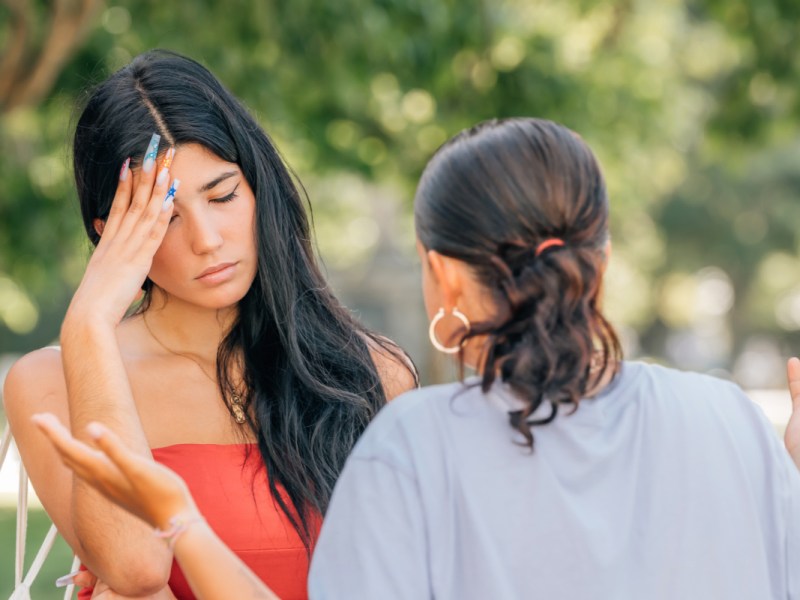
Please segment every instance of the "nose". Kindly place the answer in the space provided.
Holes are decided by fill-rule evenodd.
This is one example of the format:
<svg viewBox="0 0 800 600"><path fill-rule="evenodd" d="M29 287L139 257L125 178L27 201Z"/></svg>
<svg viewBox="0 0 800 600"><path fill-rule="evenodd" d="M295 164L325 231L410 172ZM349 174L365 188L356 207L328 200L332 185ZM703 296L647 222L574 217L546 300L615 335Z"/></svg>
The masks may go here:
<svg viewBox="0 0 800 600"><path fill-rule="evenodd" d="M219 249L223 244L223 237L211 211L202 210L200 211L193 211L191 215L188 219L189 223L191 248L194 253L199 255L211 253Z"/></svg>

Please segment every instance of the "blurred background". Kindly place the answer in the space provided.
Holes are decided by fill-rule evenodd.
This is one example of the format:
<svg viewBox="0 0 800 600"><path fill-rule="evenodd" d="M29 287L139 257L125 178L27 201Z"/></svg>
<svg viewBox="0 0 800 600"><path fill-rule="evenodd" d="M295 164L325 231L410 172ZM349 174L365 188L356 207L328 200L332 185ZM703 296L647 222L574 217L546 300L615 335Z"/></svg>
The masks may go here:
<svg viewBox="0 0 800 600"><path fill-rule="evenodd" d="M411 206L415 183L427 159L443 141L461 129L485 118L523 115L556 119L582 134L601 160L610 187L614 253L607 279L605 309L621 333L627 355L732 378L757 396L779 426L785 398L759 391L784 387L784 357L797 352L800 327L800 128L800 4L795 0L492 0L302 0L262 2L188 0L183 2L68 0L5 0L0 7L0 378L17 355L55 341L61 319L89 254L71 178L69 147L72 128L85 91L144 50L163 46L202 61L255 113L307 189L313 210L319 252L337 294L369 325L401 343L419 365L425 383L451 376L453 371L429 350L414 251ZM0 511L0 570L0 598L10 580L9 515Z"/></svg>

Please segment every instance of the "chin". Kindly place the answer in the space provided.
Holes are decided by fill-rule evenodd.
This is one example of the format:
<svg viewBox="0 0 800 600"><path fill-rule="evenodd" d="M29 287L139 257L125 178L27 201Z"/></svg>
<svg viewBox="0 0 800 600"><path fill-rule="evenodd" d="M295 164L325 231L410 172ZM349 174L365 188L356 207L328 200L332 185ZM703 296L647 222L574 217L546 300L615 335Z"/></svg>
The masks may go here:
<svg viewBox="0 0 800 600"><path fill-rule="evenodd" d="M249 287L243 290L241 286L219 286L218 288L212 289L198 290L194 289L176 291L162 290L165 294L167 299L172 298L182 303L204 309L213 310L221 310L231 308L237 305L244 297L248 293Z"/></svg>
<svg viewBox="0 0 800 600"><path fill-rule="evenodd" d="M220 293L211 293L202 295L198 295L191 299L190 302L210 309L219 310L234 307L243 299L247 292L247 290L233 292L220 290Z"/></svg>

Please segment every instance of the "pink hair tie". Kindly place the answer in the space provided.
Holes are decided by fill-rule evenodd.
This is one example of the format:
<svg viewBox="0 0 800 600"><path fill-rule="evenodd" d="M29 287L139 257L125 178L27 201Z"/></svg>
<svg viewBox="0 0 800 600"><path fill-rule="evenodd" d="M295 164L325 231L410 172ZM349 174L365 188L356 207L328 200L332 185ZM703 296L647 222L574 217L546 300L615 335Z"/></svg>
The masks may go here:
<svg viewBox="0 0 800 600"><path fill-rule="evenodd" d="M553 247L561 247L565 246L565 242L559 238L550 238L541 242L536 248L535 252L535 256L538 257L547 249Z"/></svg>

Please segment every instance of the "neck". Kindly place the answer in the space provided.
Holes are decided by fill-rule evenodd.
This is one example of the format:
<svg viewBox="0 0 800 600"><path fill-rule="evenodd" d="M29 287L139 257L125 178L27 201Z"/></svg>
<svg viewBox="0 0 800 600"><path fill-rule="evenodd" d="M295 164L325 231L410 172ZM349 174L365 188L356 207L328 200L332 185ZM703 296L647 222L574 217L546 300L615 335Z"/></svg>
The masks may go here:
<svg viewBox="0 0 800 600"><path fill-rule="evenodd" d="M210 309L191 304L172 297L167 297L161 292L154 290L151 305L143 316L147 327L156 341L174 353L193 355L210 362L215 362L219 346L236 318L237 308L234 306L223 309Z"/></svg>
<svg viewBox="0 0 800 600"><path fill-rule="evenodd" d="M483 377L485 372L483 368L485 364L486 353L489 349L485 346L477 347L477 344L470 348L465 345L464 354L464 366L476 371L479 376ZM597 395L605 389L610 384L616 373L619 367L617 359L610 359L610 365L593 383L584 393L584 397L589 398ZM502 379L499 370L496 373L497 381Z"/></svg>

